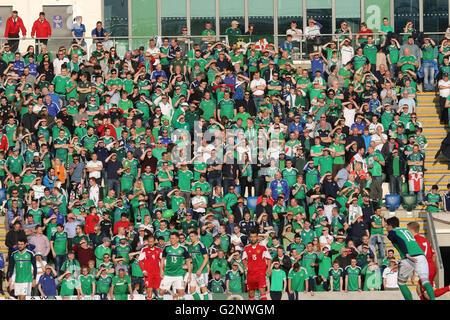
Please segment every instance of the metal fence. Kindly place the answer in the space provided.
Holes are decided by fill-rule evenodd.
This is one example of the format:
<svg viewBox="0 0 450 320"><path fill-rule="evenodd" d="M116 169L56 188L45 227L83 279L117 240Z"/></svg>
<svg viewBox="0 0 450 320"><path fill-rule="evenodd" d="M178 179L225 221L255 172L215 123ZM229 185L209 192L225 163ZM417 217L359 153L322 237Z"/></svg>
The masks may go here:
<svg viewBox="0 0 450 320"><path fill-rule="evenodd" d="M309 60L309 52L307 51L306 40L306 36L302 35L300 38L300 41L293 41L294 45L294 51L293 58L298 60L305 59ZM320 45L314 45L314 49L316 50L320 47L331 41L336 41L338 52L341 48L341 41L338 39L343 35L334 33L336 34L321 34L318 38L317 43L320 43ZM444 32L425 32L423 37L427 37L433 40L437 46L439 45L441 40L447 35L450 40L450 36ZM280 34L274 36L274 42L275 46L279 47L286 39L287 34ZM372 33L374 40L375 44L382 44L385 34L377 32ZM351 35L351 45L355 50L358 46L358 40L357 42L358 34L353 32ZM400 35L399 44L402 45L403 41L403 36L410 34L402 33L397 33Z"/></svg>
<svg viewBox="0 0 450 320"><path fill-rule="evenodd" d="M115 46L118 56L123 57L126 52L136 49L142 46L146 51L149 47L149 39L155 39L158 41L158 45L162 43L162 38L177 39L180 46L183 47L185 53L191 50L195 44L199 44L202 46L206 47L207 43L212 41L203 40L206 36L155 36L135 36L131 37L123 36L109 37L107 41L101 41L107 50ZM52 52L56 52L59 48L63 46L67 49L73 44L73 37L49 37L47 45L48 51ZM28 37L20 38L21 45L20 50L23 54L29 46L40 46L40 44L36 44L36 39ZM91 37L84 37L86 43L83 47L87 52L86 56L89 57L96 48L95 44L97 40ZM228 38L225 34L211 37L216 41L220 41L228 44ZM9 41L4 37L0 37L0 46L2 46Z"/></svg>
<svg viewBox="0 0 450 320"><path fill-rule="evenodd" d="M206 48L207 43L212 41L205 40L205 36L156 36L151 35L147 36L131 36L133 37L121 36L109 37L109 40L102 42L108 51L111 47L115 47L119 56L122 57L126 52L143 46L146 51L149 47L149 39L154 38L160 41L164 38L173 39L177 39L179 44L185 53L191 50L194 44L200 44L202 49ZM309 54L306 43L306 35L301 35L299 40L293 41L294 47L294 52L292 58L296 60L309 59ZM67 48L71 46L73 39L72 37L52 37L48 39L48 46L49 51L53 52L57 51L59 47L64 46ZM320 34L314 44L314 50L318 50L323 45L332 40L337 41L337 50L340 51L340 34ZM446 32L427 32L423 35L432 39L438 45L442 39L446 36ZM270 35L268 33L267 38L273 39L273 44L279 48L286 39L286 34ZM96 40L91 37L85 37L86 43L87 56L89 57L95 49L95 44ZM35 38L21 38L21 51L24 52L29 45L35 45ZM220 41L230 45L228 35L218 35L213 37L215 41ZM378 32L372 33L376 44L381 44L385 35ZM357 33L351 33L351 44L355 50L358 46ZM8 42L7 38L0 37L0 46ZM405 33L399 33L400 37L400 45L402 44L402 40ZM264 37L264 35L259 35L259 37ZM450 40L450 35L447 35Z"/></svg>

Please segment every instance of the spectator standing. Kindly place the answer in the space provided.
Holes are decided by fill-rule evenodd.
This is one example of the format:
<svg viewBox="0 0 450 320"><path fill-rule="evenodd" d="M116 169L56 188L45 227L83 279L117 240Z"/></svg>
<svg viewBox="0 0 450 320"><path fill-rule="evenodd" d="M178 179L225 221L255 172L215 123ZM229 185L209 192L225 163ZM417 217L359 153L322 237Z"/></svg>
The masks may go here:
<svg viewBox="0 0 450 320"><path fill-rule="evenodd" d="M231 27L227 28L225 32L226 35L231 36L241 35L242 33L239 27L239 22L237 20L233 20L231 23Z"/></svg>
<svg viewBox="0 0 450 320"><path fill-rule="evenodd" d="M40 276L38 283L38 290L42 298L52 297L57 295L57 274L56 270L50 265L48 263L45 267L45 269L44 274Z"/></svg>
<svg viewBox="0 0 450 320"><path fill-rule="evenodd" d="M43 226L39 225L38 224L35 228L35 232L33 236L31 238L29 242L31 244L35 246L35 252L40 252L42 255L42 259L47 262L47 257L50 251L50 244L49 240L47 236L43 234L43 230L44 230Z"/></svg>
<svg viewBox="0 0 450 320"><path fill-rule="evenodd" d="M36 40L36 47L35 52L38 53L41 51L39 49L40 45L47 45L48 41L48 38L51 37L52 30L51 29L50 23L46 20L44 11L39 13L39 18L34 22L31 33L31 37L35 38Z"/></svg>
<svg viewBox="0 0 450 320"><path fill-rule="evenodd" d="M4 36L8 39L8 43L10 44L11 50L12 52L16 52L18 50L20 34L18 33L22 32L22 37L25 38L26 34L26 29L24 25L23 20L19 17L18 16L18 11L14 10L13 12L12 10L12 16L7 19L6 23Z"/></svg>
<svg viewBox="0 0 450 320"><path fill-rule="evenodd" d="M305 34L306 40L306 53L309 54L315 51L317 50L313 47L316 46L320 46L321 41L320 40L320 30L323 26L318 22L311 18L308 21L308 25L305 29L304 36Z"/></svg>
<svg viewBox="0 0 450 320"><path fill-rule="evenodd" d="M24 230L23 230L20 222L19 221L15 221L10 231L6 234L6 238L5 243L8 248L8 260L14 250L13 250L15 246L16 246L19 239L26 239L26 236Z"/></svg>
<svg viewBox="0 0 450 320"><path fill-rule="evenodd" d="M286 35L291 35L292 37L292 41L295 42L301 42L303 33L301 29L297 28L297 23L296 21L292 21L290 25L290 28L286 30Z"/></svg>

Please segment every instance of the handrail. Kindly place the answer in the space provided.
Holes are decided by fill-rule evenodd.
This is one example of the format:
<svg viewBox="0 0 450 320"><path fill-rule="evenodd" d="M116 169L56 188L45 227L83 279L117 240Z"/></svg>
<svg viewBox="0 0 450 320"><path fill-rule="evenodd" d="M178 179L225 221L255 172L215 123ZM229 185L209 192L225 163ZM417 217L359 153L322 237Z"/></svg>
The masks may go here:
<svg viewBox="0 0 450 320"><path fill-rule="evenodd" d="M122 36L118 36L110 35L107 41L103 41L106 47L119 46L118 52L121 56L127 51L134 49L133 41L148 40L157 36L161 39L166 37L170 39L184 38L187 39L186 44L189 51L194 43L206 43L200 39L208 37L201 35L182 35L168 36L164 35ZM295 49L294 54L302 58L305 56L305 44L306 38L305 34L302 34L299 41L294 40ZM273 42L276 47L279 47L287 35L285 34L267 34L266 36L273 37ZM86 44L86 48L89 54L94 49L95 38L89 35L84 37ZM336 41L341 35L337 33L328 33L324 34L320 34L318 38L332 40ZM66 40L70 43L74 38L71 36L62 37L60 36L52 36L48 38L50 46L52 41L57 41ZM423 32L425 36L433 37L436 41L438 37L443 37L449 33L438 31L436 32ZM218 34L220 35L210 36L215 38L215 41L222 41L227 44L229 44L228 35ZM351 46L356 49L358 46L357 42L358 32L352 32ZM20 40L28 44L32 44L37 39L28 36L24 38L20 38ZM380 39L384 34L380 32L372 32L376 43L379 43ZM0 39L0 44L6 42L8 38L1 36ZM340 50L340 42L337 40L337 50ZM402 32L397 34L401 36L408 34ZM321 41L320 45L324 45L325 41ZM265 34L259 34L259 36L265 36Z"/></svg>
<svg viewBox="0 0 450 320"><path fill-rule="evenodd" d="M438 287L441 287L440 288L444 286L444 269L443 262L437 237L433 217L431 213L427 211L427 222L428 228L429 238L431 241L431 243L435 250L437 257L437 264L436 266L438 270Z"/></svg>

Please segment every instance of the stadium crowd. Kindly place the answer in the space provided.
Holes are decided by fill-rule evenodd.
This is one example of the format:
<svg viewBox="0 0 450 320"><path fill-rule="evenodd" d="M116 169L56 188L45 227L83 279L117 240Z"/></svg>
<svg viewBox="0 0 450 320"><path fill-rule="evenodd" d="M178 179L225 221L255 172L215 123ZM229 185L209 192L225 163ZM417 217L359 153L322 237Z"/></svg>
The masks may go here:
<svg viewBox="0 0 450 320"><path fill-rule="evenodd" d="M311 19L303 34L294 21L279 46L216 42L211 23L207 23L200 42L187 49L188 37L149 39L148 48L136 48L119 57L115 47L107 47L108 34L100 21L91 33L96 48L87 55L86 28L79 17L72 28L74 42L51 53L46 47L52 31L42 12L32 29L38 43L19 53L19 28L25 37L25 27L15 11L4 35L11 40L0 49L0 126L0 182L3 188L7 256L0 261L9 294L17 296L87 296L97 294L103 299L124 299L145 291L145 287L159 289L158 275L148 281L143 247L158 251L166 262L175 257L163 276L185 277L181 289L175 280L173 289L166 283L160 289L182 298L185 285L196 300L211 293L239 294L246 291L246 246L254 233L270 253L266 287L272 299L280 299L283 291L293 300L304 292L397 289L397 263L393 250L385 251L382 183L389 183L389 194L402 194L405 182L409 192L431 211L439 210L442 201L436 189L424 197L423 190L424 157L427 144L416 110L418 86L424 91L450 90L450 39L436 42L415 31L411 21L405 27L405 35L398 36L385 18L378 37L361 22L361 30L353 34L344 20L330 43L320 40L320 23ZM311 71L294 65L292 54L302 38L311 62ZM242 34L236 20L226 32L227 36ZM448 94L441 99L442 107L449 104ZM440 121L448 123L445 113Z"/></svg>

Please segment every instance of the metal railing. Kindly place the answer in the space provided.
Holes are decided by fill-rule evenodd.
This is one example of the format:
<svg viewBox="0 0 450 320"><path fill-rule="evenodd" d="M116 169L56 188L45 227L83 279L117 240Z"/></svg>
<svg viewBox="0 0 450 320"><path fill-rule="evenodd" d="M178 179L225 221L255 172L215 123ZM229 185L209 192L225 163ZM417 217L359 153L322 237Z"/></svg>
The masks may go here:
<svg viewBox="0 0 450 320"><path fill-rule="evenodd" d="M294 47L294 58L299 59L309 59L308 53L311 53L306 51L306 35L300 36L300 41L293 41ZM331 41L336 41L338 52L341 48L341 44L339 40L342 34L333 33L335 34L322 34L317 37L319 37L320 47ZM423 32L424 36L430 38L434 41L436 45L439 45L440 40L444 38L447 33L445 32ZM287 34L279 34L274 36L274 44L279 48L286 39ZM379 32L373 32L372 35L373 35L375 44L382 44L384 34ZM351 45L355 50L358 46L358 33L351 33ZM410 35L406 33L397 33L401 37L397 40L401 46L403 43L403 35ZM315 45L316 50L319 45Z"/></svg>
<svg viewBox="0 0 450 320"><path fill-rule="evenodd" d="M206 48L206 44L212 41L205 41L201 39L206 37L204 36L159 36L151 35L147 36L109 36L107 41L101 41L107 50L115 46L118 55L122 58L126 52L136 49L143 46L146 51L149 47L149 40L157 37L158 45L162 43L162 38L177 39L180 46L185 48L185 54L192 49L195 44L199 44ZM73 37L61 37L53 36L48 39L47 50L53 53L57 51L63 45L68 50L73 42ZM33 46L37 43L35 38L25 37L26 38L14 39L12 40L20 40L19 52L26 53L28 46ZM82 47L87 51L86 56L90 57L92 52L97 48L95 44L98 40L92 37L85 37L85 38L86 45ZM211 37L218 41L228 44L228 35L219 35ZM9 41L4 37L0 37L0 46L2 46Z"/></svg>
<svg viewBox="0 0 450 320"><path fill-rule="evenodd" d="M122 57L126 52L143 46L147 50L149 46L149 39L154 38L154 34L144 36L110 36L108 40L102 42L108 51L111 47L115 47L119 56ZM206 44L211 41L202 40L206 36L186 36L182 35L174 36L164 36L156 36L161 41L166 37L170 40L174 38L178 40L179 45L184 48L185 53L191 50L194 44L200 44L202 49L206 49ZM309 60L306 42L306 35L301 35L299 41L293 41L294 49L293 58L297 60L305 59ZM48 39L48 46L49 51L54 52L61 46L70 47L74 37L52 37ZM319 41L313 45L315 50L319 49L328 42L332 40L337 42L337 50L341 50L340 41L336 41L342 35L334 33L335 34L323 34L319 35ZM270 35L268 33L267 38L273 39L273 43L278 49L286 39L286 34ZM444 32L425 32L424 37L430 37L438 45L440 41L447 34ZM89 57L91 52L95 50L95 39L91 37L85 37L87 56ZM28 46L35 44L35 39L28 37L20 39L21 43L20 51L24 52ZM217 41L221 41L229 45L228 35L218 35L212 37ZM376 44L381 44L382 40L383 34L378 32L372 32ZM355 50L358 46L357 39L358 33L352 33L351 44ZM0 46L8 41L6 37L0 37ZM402 45L404 33L398 33L400 36L399 44ZM263 38L266 35L258 35Z"/></svg>
<svg viewBox="0 0 450 320"><path fill-rule="evenodd" d="M431 244L435 249L435 250L437 257L437 264L436 266L438 270L438 274L437 272L438 277L437 281L440 288L444 287L444 267L442 258L438 241L436 233L436 229L434 224L434 220L432 214L429 212L427 212L427 227L428 225L427 232L429 233L429 237L427 237L431 240Z"/></svg>

